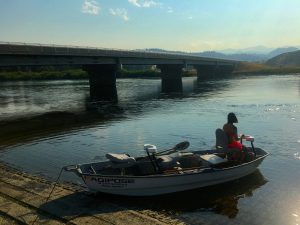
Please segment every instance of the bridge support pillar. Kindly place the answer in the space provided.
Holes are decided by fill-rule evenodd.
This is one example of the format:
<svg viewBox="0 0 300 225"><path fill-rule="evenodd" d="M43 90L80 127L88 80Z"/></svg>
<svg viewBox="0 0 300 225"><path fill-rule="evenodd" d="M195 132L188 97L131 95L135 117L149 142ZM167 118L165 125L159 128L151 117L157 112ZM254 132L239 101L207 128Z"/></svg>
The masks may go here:
<svg viewBox="0 0 300 225"><path fill-rule="evenodd" d="M197 71L197 78L200 79L205 79L214 78L216 76L217 70L217 66L215 65L198 65L193 67L197 68L196 69Z"/></svg>
<svg viewBox="0 0 300 225"><path fill-rule="evenodd" d="M89 74L90 94L91 99L94 100L117 101L118 100L116 84L116 77L117 65L112 64L108 64L106 65L84 65L83 68Z"/></svg>
<svg viewBox="0 0 300 225"><path fill-rule="evenodd" d="M197 71L197 75L198 79L202 79L217 78L225 77L230 74L231 74L234 68L234 66L232 65L196 65L194 66Z"/></svg>
<svg viewBox="0 0 300 225"><path fill-rule="evenodd" d="M161 91L164 93L178 92L182 92L183 88L182 83L182 69L184 66L185 65L176 64L174 65L159 65L158 67L161 71L161 76L162 80L161 85Z"/></svg>
<svg viewBox="0 0 300 225"><path fill-rule="evenodd" d="M235 65L220 65L219 67L220 73L226 75L224 76L229 75L233 72L233 71L235 67Z"/></svg>

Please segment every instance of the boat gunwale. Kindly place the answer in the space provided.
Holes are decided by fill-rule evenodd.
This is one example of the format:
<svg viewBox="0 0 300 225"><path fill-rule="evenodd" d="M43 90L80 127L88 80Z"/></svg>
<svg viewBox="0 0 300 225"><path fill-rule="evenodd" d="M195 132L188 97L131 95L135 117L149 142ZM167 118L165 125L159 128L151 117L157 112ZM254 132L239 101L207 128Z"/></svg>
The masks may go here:
<svg viewBox="0 0 300 225"><path fill-rule="evenodd" d="M85 165L91 164L92 163L79 164L77 165L78 167L76 171L80 176L99 177L123 178L129 179L140 178L160 178L173 177L180 176L197 175L207 173L213 173L226 171L235 169L237 168L246 166L255 162L259 160L262 160L270 154L262 149L261 149L265 154L259 157L254 160L237 165L220 169L218 168L206 167L208 168L199 168L199 171L195 172L188 173L160 174L146 175L142 176L140 175L136 176L130 175L103 175L99 174L83 173L80 168L80 166ZM196 169L190 169L193 170L198 170Z"/></svg>

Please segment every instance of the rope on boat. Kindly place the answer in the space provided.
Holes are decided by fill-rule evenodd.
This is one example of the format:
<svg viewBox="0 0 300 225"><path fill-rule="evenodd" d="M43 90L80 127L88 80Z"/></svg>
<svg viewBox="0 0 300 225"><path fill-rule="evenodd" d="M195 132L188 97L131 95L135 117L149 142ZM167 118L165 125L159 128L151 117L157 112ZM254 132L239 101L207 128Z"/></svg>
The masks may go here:
<svg viewBox="0 0 300 225"><path fill-rule="evenodd" d="M61 176L63 171L65 168L66 167L62 167L58 176L49 195L46 200L44 204L46 204L50 198L59 180ZM38 212L36 216L36 217L32 224L33 225L35 224L38 218Z"/></svg>

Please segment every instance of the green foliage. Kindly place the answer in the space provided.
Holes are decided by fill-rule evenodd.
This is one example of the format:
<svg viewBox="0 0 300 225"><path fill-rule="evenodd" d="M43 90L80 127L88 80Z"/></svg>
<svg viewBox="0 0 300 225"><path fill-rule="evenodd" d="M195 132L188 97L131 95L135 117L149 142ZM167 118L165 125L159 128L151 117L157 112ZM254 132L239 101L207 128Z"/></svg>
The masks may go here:
<svg viewBox="0 0 300 225"><path fill-rule="evenodd" d="M67 69L69 70L58 71L54 71L50 70L35 72L13 71L15 72L0 72L0 80L5 81L12 80L10 81L19 80L49 80L70 79L83 79L88 78L88 74L84 71L80 69Z"/></svg>
<svg viewBox="0 0 300 225"><path fill-rule="evenodd" d="M120 78L149 78L160 77L160 72L157 70L148 69L142 70L132 70L122 69L117 73L117 77Z"/></svg>
<svg viewBox="0 0 300 225"><path fill-rule="evenodd" d="M160 78L161 76L161 72L158 70L149 69L141 70L132 70L122 69L117 73L117 77L120 78ZM196 71L190 70L183 72L183 76L186 77L192 76L196 76Z"/></svg>
<svg viewBox="0 0 300 225"><path fill-rule="evenodd" d="M72 80L77 79L88 79L88 73L81 69L72 69L58 70L48 69L50 70L34 71L26 71L0 72L0 81L9 81L32 80L57 80L68 79ZM283 74L300 73L300 67L286 67L272 66L264 64L252 63L246 62L242 62L235 69L234 73L239 74L252 74L256 75L261 74L261 75L274 74ZM117 72L117 78L160 78L161 74L159 70L148 69L142 70L129 70L123 69ZM186 77L196 76L197 75L195 70L187 70L183 72L183 76Z"/></svg>
<svg viewBox="0 0 300 225"><path fill-rule="evenodd" d="M300 73L300 67L294 66L273 66L266 64L261 63L245 62L240 62L236 67L234 71L234 73L239 74L251 74L256 75L281 74L285 74Z"/></svg>

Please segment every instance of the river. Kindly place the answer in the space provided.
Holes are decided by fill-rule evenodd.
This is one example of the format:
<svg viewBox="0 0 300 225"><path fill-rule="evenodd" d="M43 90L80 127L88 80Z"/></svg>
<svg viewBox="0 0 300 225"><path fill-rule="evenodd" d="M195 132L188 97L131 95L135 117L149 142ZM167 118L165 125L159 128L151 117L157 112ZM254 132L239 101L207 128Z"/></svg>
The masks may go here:
<svg viewBox="0 0 300 225"><path fill-rule="evenodd" d="M0 83L0 160L12 166L31 173L55 179L61 167L65 165L92 161L96 158L102 159L107 152L122 153L126 152L134 156L144 154L143 143L155 144L159 150L172 147L179 142L186 140L190 142L190 149L212 149L215 142L215 129L224 125L228 112L235 112L239 120L238 132L255 136L255 145L271 153L254 174L230 183L164 197L146 199L140 198L130 199L119 197L114 200L132 207L149 208L165 212L189 224L300 224L300 79L300 75L271 76L246 76L229 79L199 81L195 78L183 78L183 94L160 94L160 79L121 79L117 81L118 103L99 103L89 101L89 86L87 80L73 81L42 81L4 82ZM64 175L61 180L79 182L74 176Z"/></svg>

